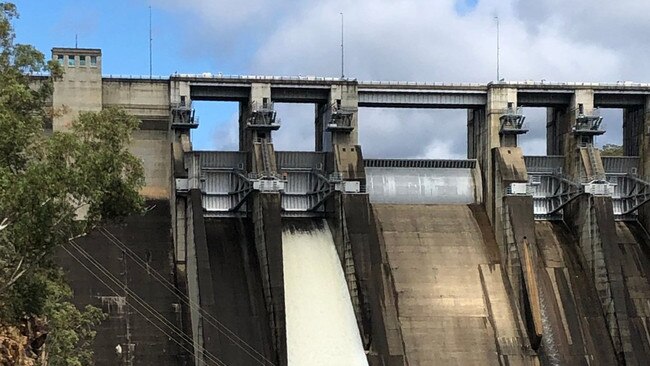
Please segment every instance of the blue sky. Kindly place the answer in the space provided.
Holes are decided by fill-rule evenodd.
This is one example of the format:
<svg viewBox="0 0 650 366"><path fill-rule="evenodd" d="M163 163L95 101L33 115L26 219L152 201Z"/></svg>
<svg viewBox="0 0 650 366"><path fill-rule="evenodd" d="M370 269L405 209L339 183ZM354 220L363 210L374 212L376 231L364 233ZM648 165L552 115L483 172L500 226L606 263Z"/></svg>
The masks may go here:
<svg viewBox="0 0 650 366"><path fill-rule="evenodd" d="M148 75L149 71L149 1L131 0L111 0L89 1L67 0L51 1L19 0L15 1L20 13L20 18L15 24L18 42L32 44L48 55L53 46L74 47L77 34L79 47L101 48L106 57L103 63L103 74ZM180 22L177 16L157 6L152 6L154 58L153 67L155 75L169 75L175 72L195 73L218 69L226 73L239 73L245 71L241 60L227 57L219 58L193 57L183 52L185 43L183 37L187 34L174 28L187 26L187 22Z"/></svg>
<svg viewBox="0 0 650 366"><path fill-rule="evenodd" d="M508 80L591 81L650 81L650 50L641 34L650 34L650 25L645 14L650 13L650 2L623 0L616 3L604 0L573 0L573 6L558 11L557 0L315 0L129 0L58 0L17 0L21 17L15 24L18 42L33 44L48 56L54 46L74 46L76 33L79 46L103 49L103 74L148 75L149 5L153 15L154 75L168 76L173 73L202 73L337 76L339 72L340 10L346 14L346 76L367 80L394 80L440 82L489 82L495 77L495 15L499 15L501 30L501 75ZM464 157L466 149L465 116L464 111L372 110L360 110L360 141L367 157ZM203 102L195 105L202 125L192 136L196 149L236 149L236 104ZM313 105L280 105L278 111L284 125L273 138L278 149L313 149ZM544 110L530 110L531 131L522 139L525 153L544 154ZM599 142L621 142L620 111L606 113L605 124L610 130ZM400 141L411 141L407 147Z"/></svg>
<svg viewBox="0 0 650 366"><path fill-rule="evenodd" d="M18 42L32 44L49 57L53 47L75 47L75 37L79 47L101 48L104 55L103 64L103 75L149 75L149 1L116 0L112 1L77 1L73 0L49 1L15 1L21 17L14 23ZM183 52L184 48L183 32L175 31L172 25L179 24L178 19L169 11L153 6L152 10L153 58L153 75L167 76L175 72L192 73L200 73L209 70L219 70L225 73L245 73L244 62L237 58L214 58L192 57ZM228 122L237 109L236 104L226 103L219 105L201 102L200 119L206 122L192 138L197 149L207 149L215 146L213 137L220 125Z"/></svg>

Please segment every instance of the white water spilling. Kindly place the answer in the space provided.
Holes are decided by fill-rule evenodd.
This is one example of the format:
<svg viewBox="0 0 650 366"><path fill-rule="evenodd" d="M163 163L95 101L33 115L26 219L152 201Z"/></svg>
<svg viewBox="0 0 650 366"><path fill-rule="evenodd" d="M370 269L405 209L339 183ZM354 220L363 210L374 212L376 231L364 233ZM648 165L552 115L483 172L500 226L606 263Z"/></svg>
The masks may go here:
<svg viewBox="0 0 650 366"><path fill-rule="evenodd" d="M331 234L325 222L324 227L311 226L301 230L292 230L287 228L283 229L283 249L288 359L289 366L327 366L348 365L353 366L368 365L361 340L343 271L335 247Z"/></svg>

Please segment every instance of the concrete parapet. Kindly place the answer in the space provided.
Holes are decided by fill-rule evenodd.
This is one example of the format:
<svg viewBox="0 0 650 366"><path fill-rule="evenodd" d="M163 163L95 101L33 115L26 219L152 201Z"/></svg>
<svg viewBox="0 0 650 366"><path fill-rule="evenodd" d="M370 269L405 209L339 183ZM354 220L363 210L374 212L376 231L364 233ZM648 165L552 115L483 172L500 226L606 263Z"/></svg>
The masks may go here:
<svg viewBox="0 0 650 366"><path fill-rule="evenodd" d="M102 79L102 108L115 107L121 108L129 113L139 117L143 120L144 124L143 128L165 130L169 129L170 99L170 89L169 82L165 80L118 80Z"/></svg>

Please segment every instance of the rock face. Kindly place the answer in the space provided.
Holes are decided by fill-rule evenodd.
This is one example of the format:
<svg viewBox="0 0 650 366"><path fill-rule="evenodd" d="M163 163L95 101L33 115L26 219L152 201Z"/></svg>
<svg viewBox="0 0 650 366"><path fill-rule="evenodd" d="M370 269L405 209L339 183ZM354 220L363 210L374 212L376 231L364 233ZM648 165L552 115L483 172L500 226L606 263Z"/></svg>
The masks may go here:
<svg viewBox="0 0 650 366"><path fill-rule="evenodd" d="M0 366L31 366L36 365L39 360L41 365L46 365L45 360L44 344L47 336L47 325L43 320L33 317L26 317L18 327L0 324Z"/></svg>

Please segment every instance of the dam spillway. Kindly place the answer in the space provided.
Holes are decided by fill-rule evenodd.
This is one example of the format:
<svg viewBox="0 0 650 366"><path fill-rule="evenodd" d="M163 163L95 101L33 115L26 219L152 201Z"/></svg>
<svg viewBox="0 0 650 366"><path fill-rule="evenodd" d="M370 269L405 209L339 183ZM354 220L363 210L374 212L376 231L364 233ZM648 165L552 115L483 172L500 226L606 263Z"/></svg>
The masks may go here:
<svg viewBox="0 0 650 366"><path fill-rule="evenodd" d="M144 161L146 183L142 193L156 209L107 228L145 260L144 270L96 233L79 239L105 268L123 281L124 292L116 296L67 258L62 258L79 307L92 302L110 315L99 327L95 347L96 365L115 365L115 346L123 350L122 364L207 365L289 365L317 344L298 344L307 337L296 336L294 305L322 296L336 300L336 323L298 328L297 332L312 332L324 326L346 327L350 357L333 363L367 362L371 366L424 366L444 364L575 365L640 365L650 358L650 255L648 235L650 220L650 180L648 119L650 107L649 84L498 82L486 84L440 84L368 82L340 78L197 75L178 74L161 80L101 76L101 61L97 68L63 66L66 72L56 84L51 107L72 112L53 116L52 131L64 130L77 111L121 106L142 121L131 150ZM467 128L467 159L367 159L359 143L359 107L466 109L468 124L454 125L445 120L445 128ZM190 131L199 125L192 108L192 101L225 101L239 103L239 151L194 151ZM272 103L310 103L315 106L314 131L314 151L275 151L272 135L281 126ZM525 156L516 139L527 131L521 106L546 108L546 156ZM593 137L604 133L597 108L623 109L623 153L621 157L602 157ZM329 277L338 279L335 295L295 296L296 277L315 282L314 288L333 290L315 281ZM316 279L291 271L298 255L303 263L328 263L329 274ZM137 316L131 290L137 292L162 315L148 320ZM313 240L327 244L312 252L297 252L309 246L291 246L302 231L287 229L309 228ZM55 49L52 55L94 55L101 57L99 50ZM165 293L153 276L155 270L174 283L175 291ZM320 319L317 315L303 313L300 323ZM174 324L176 329L166 329L158 318ZM312 352L333 351L333 344ZM381 121L373 121L373 128L381 128Z"/></svg>
<svg viewBox="0 0 650 366"><path fill-rule="evenodd" d="M607 327L602 316L597 291L590 285L589 274L582 265L576 238L564 222L540 220L535 222L535 235L541 255L540 262L544 279L540 291L546 305L545 315L547 318L549 335L542 345L545 350L545 358L560 364L576 364L587 358L593 363L602 365L616 364L612 343L608 341Z"/></svg>
<svg viewBox="0 0 650 366"><path fill-rule="evenodd" d="M191 315L200 320L191 327L203 337L196 341L229 364L341 364L376 365L378 358L419 365L454 364L487 364L536 365L572 364L588 358L592 364L608 365L618 363L611 329L627 329L638 338L632 356L643 357L644 305L650 291L646 284L648 236L637 221L618 221L611 228L618 251L582 245L587 240L556 216L539 216L533 207L544 196L506 196L505 247L500 244L479 192L482 184L475 161L415 161L367 160L365 192L338 197L342 217L332 207L311 212L294 209L311 206L316 199L309 190L317 180L314 170L326 162L323 155L311 154L303 161L296 152L282 159L294 198L284 199L277 194L259 194L237 212L213 210L235 201L231 193L233 171L222 163L234 161L239 169L247 165L241 154L209 153L209 160L202 157L205 189L190 191L186 215L191 216L192 248L186 270L195 277L188 281L188 292L206 312ZM607 291L623 291L623 300L631 310L625 323L613 314L609 320L603 314L602 295L592 283L602 283ZM606 262L622 264L622 281L603 280L602 273L608 270ZM604 258L589 256L590 251L602 251ZM216 194L223 203L210 207ZM290 210L283 209L286 202L293 202ZM215 326L210 319L217 319L222 326ZM538 310L539 326L534 321Z"/></svg>
<svg viewBox="0 0 650 366"><path fill-rule="evenodd" d="M409 361L417 365L451 364L466 365L499 365L503 359L509 364L526 364L525 344L518 319L510 306L508 293L503 283L495 240L480 208L463 205L384 205L373 205L375 214L382 228L382 234L395 283L401 328Z"/></svg>
<svg viewBox="0 0 650 366"><path fill-rule="evenodd" d="M295 221L285 224L283 231L283 249L287 334L288 366L308 365L318 366L337 365L364 366L368 365L341 264L327 222Z"/></svg>

